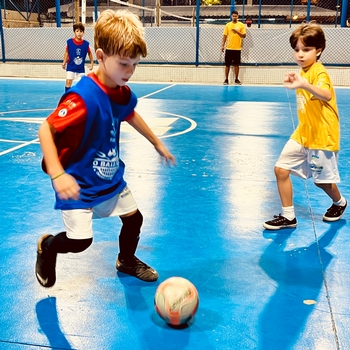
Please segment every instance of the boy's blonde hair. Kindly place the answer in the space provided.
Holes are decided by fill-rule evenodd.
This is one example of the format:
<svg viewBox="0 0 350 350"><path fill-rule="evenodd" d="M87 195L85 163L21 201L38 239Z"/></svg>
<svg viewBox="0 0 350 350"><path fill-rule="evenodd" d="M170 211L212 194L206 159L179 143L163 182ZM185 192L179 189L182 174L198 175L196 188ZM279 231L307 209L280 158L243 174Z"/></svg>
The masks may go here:
<svg viewBox="0 0 350 350"><path fill-rule="evenodd" d="M115 55L117 54L122 57L126 57L135 58L138 54L146 58L147 52L146 43L144 37L144 30L141 22L137 16L127 10L120 10L116 11L110 10L106 10L101 13L96 22L94 28L94 46L95 50L100 49L108 56Z"/></svg>

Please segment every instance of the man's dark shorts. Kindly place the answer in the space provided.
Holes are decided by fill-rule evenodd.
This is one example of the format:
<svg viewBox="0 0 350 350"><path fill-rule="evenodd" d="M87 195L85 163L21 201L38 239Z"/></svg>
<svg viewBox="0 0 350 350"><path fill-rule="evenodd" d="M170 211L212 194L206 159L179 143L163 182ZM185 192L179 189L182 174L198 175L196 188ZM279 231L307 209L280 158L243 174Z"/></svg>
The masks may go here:
<svg viewBox="0 0 350 350"><path fill-rule="evenodd" d="M226 50L225 53L225 66L228 67L232 65L240 65L241 61L241 50Z"/></svg>

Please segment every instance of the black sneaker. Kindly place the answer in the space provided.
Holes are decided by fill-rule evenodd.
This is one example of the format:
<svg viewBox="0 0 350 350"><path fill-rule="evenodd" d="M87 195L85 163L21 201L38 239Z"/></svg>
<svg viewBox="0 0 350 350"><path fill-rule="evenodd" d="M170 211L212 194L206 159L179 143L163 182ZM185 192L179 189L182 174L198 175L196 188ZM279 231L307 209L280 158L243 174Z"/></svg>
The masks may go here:
<svg viewBox="0 0 350 350"><path fill-rule="evenodd" d="M55 270L57 254L48 253L47 244L53 240L54 236L52 235L46 234L39 239L38 244L36 266L35 270L36 272L36 276L38 281L42 286L47 288L52 287L55 283L56 279L56 275Z"/></svg>
<svg viewBox="0 0 350 350"><path fill-rule="evenodd" d="M334 204L329 208L327 210L323 217L323 220L326 221L330 221L330 222L339 220L342 216L347 206L347 201L346 204L343 206L339 206Z"/></svg>
<svg viewBox="0 0 350 350"><path fill-rule="evenodd" d="M229 85L228 79L224 79L226 80L223 82L223 85Z"/></svg>
<svg viewBox="0 0 350 350"><path fill-rule="evenodd" d="M235 79L235 84L240 85L242 85L241 81L239 79Z"/></svg>
<svg viewBox="0 0 350 350"><path fill-rule="evenodd" d="M285 228L295 228L297 225L297 221L295 217L293 220L289 220L280 214L277 216L278 215L274 215L274 219L270 221L265 222L263 225L264 228L270 230L277 230Z"/></svg>
<svg viewBox="0 0 350 350"><path fill-rule="evenodd" d="M158 273L152 268L140 260L135 256L131 262L126 262L122 260L120 260L118 255L116 265L116 269L120 272L134 276L144 281L149 282L153 282L157 280L158 278Z"/></svg>

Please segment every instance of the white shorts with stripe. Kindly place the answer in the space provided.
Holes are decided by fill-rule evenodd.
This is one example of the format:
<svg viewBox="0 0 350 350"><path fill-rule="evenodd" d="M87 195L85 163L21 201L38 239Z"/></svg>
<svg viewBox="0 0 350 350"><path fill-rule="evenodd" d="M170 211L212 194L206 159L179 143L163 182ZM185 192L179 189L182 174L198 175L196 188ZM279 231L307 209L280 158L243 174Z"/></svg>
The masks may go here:
<svg viewBox="0 0 350 350"><path fill-rule="evenodd" d="M101 203L92 208L67 210L62 210L62 216L66 231L67 237L71 239L87 239L93 237L92 223L92 219L95 219L108 217L125 215L137 210L137 205L129 188L125 186L124 190L112 198Z"/></svg>
<svg viewBox="0 0 350 350"><path fill-rule="evenodd" d="M289 139L282 151L280 156L275 165L276 166L291 171L291 173L304 179L310 178L312 177L315 183L340 183L340 178L338 168L338 152L309 149L304 147L295 141L296 140Z"/></svg>
<svg viewBox="0 0 350 350"><path fill-rule="evenodd" d="M66 71L66 79L69 80L80 80L84 75L85 77L85 73L79 73L70 71Z"/></svg>

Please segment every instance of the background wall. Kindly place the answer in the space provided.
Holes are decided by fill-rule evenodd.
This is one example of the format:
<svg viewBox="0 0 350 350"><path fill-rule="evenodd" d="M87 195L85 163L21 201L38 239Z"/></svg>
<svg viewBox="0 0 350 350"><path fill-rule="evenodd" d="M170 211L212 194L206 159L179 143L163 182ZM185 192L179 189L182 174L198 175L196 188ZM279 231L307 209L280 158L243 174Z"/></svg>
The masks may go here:
<svg viewBox="0 0 350 350"><path fill-rule="evenodd" d="M137 68L131 80L141 82L161 82L218 84L222 84L224 79L224 66L212 66L208 65L196 67L192 65L144 65L140 64ZM0 77L7 77L51 79L65 79L66 73L62 68L60 63L23 63L12 62L0 64ZM285 73L291 71L299 71L299 67L295 65L291 66L244 66L240 68L240 73L239 77L244 85L251 84L265 84L282 85ZM331 67L327 67L330 75L335 86L349 86L350 78L350 68ZM233 81L232 70L229 82Z"/></svg>
<svg viewBox="0 0 350 350"><path fill-rule="evenodd" d="M48 28L4 28L5 56L6 60L21 61L38 61L53 62L62 61L67 39L73 36L72 28L64 27L58 28L54 27ZM148 47L148 55L142 62L157 64L196 64L196 28L190 27L146 27L145 30ZM244 40L242 51L242 65L283 65L294 64L293 53L289 43L289 36L294 28L247 28L247 36ZM341 65L350 67L348 45L350 41L350 28L329 28L324 28L327 41L325 50L322 56L322 61L327 65ZM223 55L221 49L223 26L200 28L199 37L199 48L198 52L199 64L220 65L223 61ZM90 43L93 48L93 28L87 27L85 37Z"/></svg>

